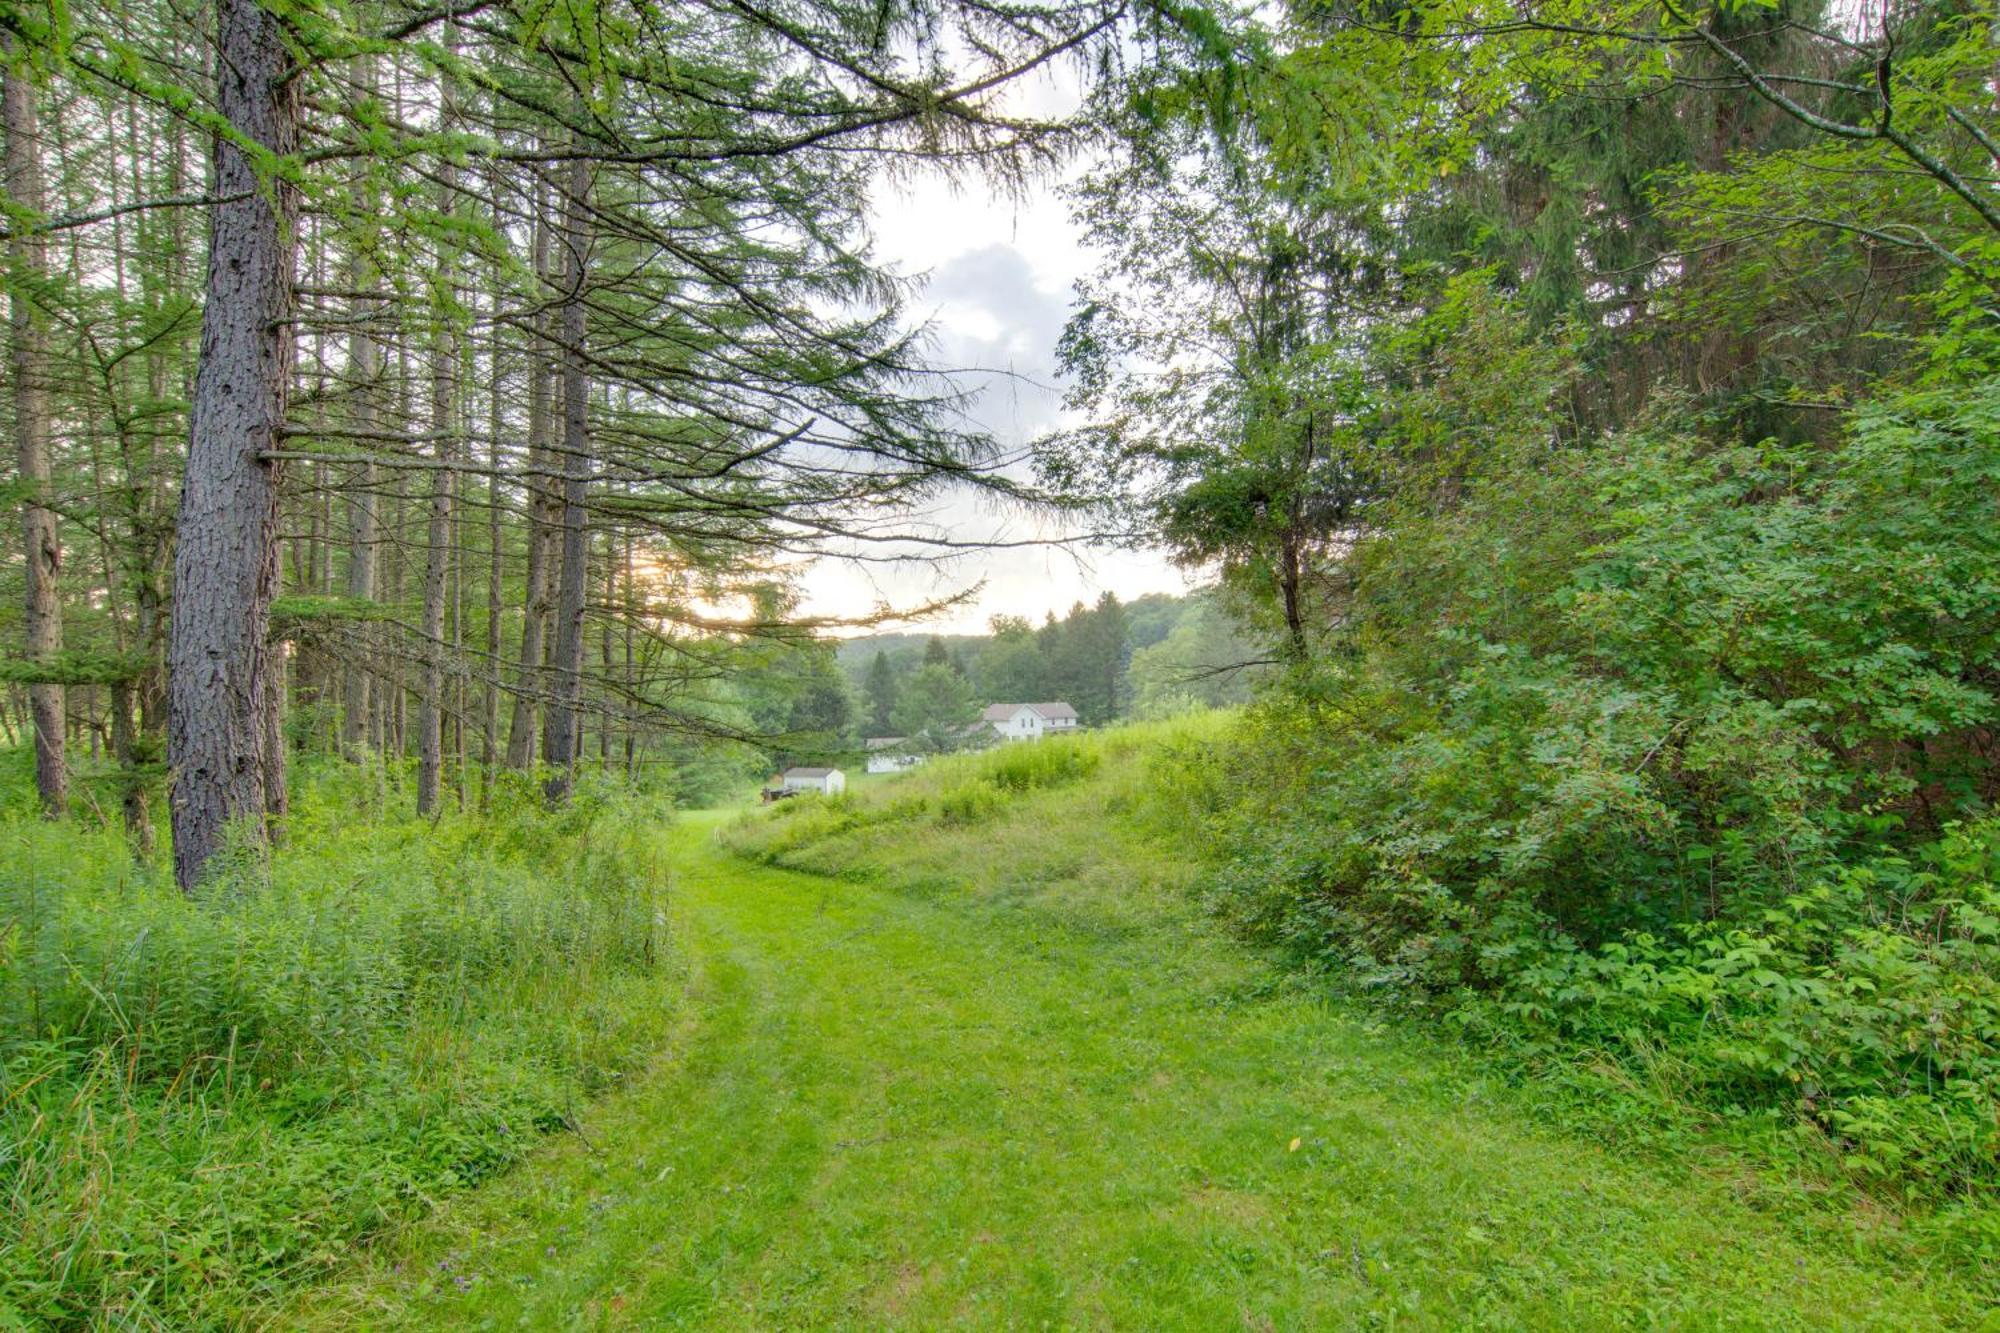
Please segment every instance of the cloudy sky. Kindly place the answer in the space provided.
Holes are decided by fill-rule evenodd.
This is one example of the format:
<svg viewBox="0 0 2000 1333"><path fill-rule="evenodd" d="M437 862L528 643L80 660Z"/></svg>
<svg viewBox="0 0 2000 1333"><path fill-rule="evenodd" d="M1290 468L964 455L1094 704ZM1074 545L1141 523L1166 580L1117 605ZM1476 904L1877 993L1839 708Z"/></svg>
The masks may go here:
<svg viewBox="0 0 2000 1333"><path fill-rule="evenodd" d="M1018 198L994 193L976 181L955 186L936 174L879 186L874 205L878 256L906 275L927 278L911 313L932 323L937 363L987 375L969 377L979 390L972 417L1005 446L1016 448L1058 423L1061 393L1052 368L1055 344L1072 305L1074 282L1094 265L1052 180L1040 183ZM994 614L1022 614L1035 621L1108 589L1122 598L1186 590L1185 578L1156 553L1048 547L1021 547L975 553L938 568L926 563L860 567L823 560L803 578L810 612L853 616L883 603L904 608L984 583L977 600L926 624L949 631L982 632ZM1019 541L1060 537L1063 531L1042 521L966 499L937 516L956 536Z"/></svg>

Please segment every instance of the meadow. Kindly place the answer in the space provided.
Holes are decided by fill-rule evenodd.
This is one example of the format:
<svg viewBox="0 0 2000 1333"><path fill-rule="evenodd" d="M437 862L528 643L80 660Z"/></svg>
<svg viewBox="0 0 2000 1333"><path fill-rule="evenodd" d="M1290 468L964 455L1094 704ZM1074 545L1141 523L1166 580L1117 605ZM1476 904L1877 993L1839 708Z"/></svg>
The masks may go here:
<svg viewBox="0 0 2000 1333"><path fill-rule="evenodd" d="M1718 1327L1819 1329L1836 1309L1845 1327L1978 1328L1996 1294L1991 1273L1956 1232L1862 1192L1839 1173L1805 1176L1578 1059L1568 1080L1329 986L1281 952L1249 944L1206 901L1196 753L1229 737L1233 719L1214 716L944 760L841 796L685 816L674 831L672 914L690 980L670 1053L652 1076L614 1093L518 1169L442 1206L288 1308L285 1321L311 1327L557 1326L715 1328Z"/></svg>

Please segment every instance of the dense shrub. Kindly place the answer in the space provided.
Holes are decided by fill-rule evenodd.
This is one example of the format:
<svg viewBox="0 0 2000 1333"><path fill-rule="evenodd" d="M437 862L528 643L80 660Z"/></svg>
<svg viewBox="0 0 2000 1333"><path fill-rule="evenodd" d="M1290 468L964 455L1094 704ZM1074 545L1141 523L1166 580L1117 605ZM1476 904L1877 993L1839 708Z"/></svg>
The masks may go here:
<svg viewBox="0 0 2000 1333"><path fill-rule="evenodd" d="M1506 1012L1571 1043L1651 1058L1653 1050L1669 1051L1680 1095L1719 1107L1790 1106L1841 1150L1847 1167L1870 1177L1919 1179L1933 1187L1975 1188L1989 1178L2000 1155L2000 884L2000 821L1985 821L1926 846L1917 861L1892 853L1846 868L1740 926L1707 920L1679 926L1663 939L1640 931L1591 951L1562 936L1541 939L1512 956L1498 1002Z"/></svg>
<svg viewBox="0 0 2000 1333"><path fill-rule="evenodd" d="M1962 1188L1994 1176L2000 1059L1992 878L1995 688L2000 679L2000 384L1859 410L1837 444L1730 446L1643 435L1596 448L1495 456L1498 474L1467 479L1454 501L1391 517L1351 554L1344 630L1256 710L1241 741L1212 758L1237 776L1228 790L1189 785L1230 849L1214 879L1225 910L1355 980L1506 1021L1539 1044L1669 1057L1676 1092L1722 1113L1781 1111L1843 1151L1850 1168L1916 1189Z"/></svg>
<svg viewBox="0 0 2000 1333"><path fill-rule="evenodd" d="M993 786L977 782L968 782L942 791L937 798L938 823L946 827L961 827L975 825L984 821L998 811L1002 804L1000 795Z"/></svg>
<svg viewBox="0 0 2000 1333"><path fill-rule="evenodd" d="M511 1161L653 1047L667 1007L668 951L656 815L604 789L586 789L574 810L547 817L525 799L488 818L359 820L366 778L335 773L301 784L291 839L265 876L241 869L190 902L160 873L135 868L117 836L14 818L0 825L10 853L0 864L0 1190L9 1240L0 1267L0 1311L33 1324L123 1323L186 1326L233 1323L291 1283L324 1269L351 1240Z"/></svg>

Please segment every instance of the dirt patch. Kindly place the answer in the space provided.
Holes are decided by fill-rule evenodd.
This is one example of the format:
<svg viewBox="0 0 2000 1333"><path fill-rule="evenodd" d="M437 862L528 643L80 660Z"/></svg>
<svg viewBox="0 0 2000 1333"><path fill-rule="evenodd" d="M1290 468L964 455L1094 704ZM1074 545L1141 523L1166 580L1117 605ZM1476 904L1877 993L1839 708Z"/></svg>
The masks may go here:
<svg viewBox="0 0 2000 1333"><path fill-rule="evenodd" d="M932 1278L932 1269L909 1262L897 1266L889 1281L871 1292L867 1300L868 1308L875 1314L885 1319L899 1319L906 1314Z"/></svg>

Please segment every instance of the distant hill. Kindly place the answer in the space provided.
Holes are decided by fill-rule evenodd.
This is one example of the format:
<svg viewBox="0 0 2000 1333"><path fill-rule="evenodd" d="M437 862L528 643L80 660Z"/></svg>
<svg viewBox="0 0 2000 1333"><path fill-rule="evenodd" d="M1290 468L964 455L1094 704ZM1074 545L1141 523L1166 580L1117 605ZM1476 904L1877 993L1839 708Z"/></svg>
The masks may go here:
<svg viewBox="0 0 2000 1333"><path fill-rule="evenodd" d="M887 654L893 665L920 658L932 637L941 639L949 653L977 654L994 641L993 634L938 634L917 630L868 635L839 641L835 660L858 685L879 651ZM1194 604L1208 595L1204 589L1186 595L1148 594L1123 604L1127 623L1129 644L1132 649L1144 648L1165 639ZM1045 621L1029 620L1031 627L1039 629Z"/></svg>
<svg viewBox="0 0 2000 1333"><path fill-rule="evenodd" d="M1059 700L1072 702L1088 726L1138 714L1157 715L1189 708L1238 704L1248 697L1258 669L1227 670L1265 656L1218 606L1209 589L1184 595L1150 594L1124 604L1111 597L1035 623L1019 619L1006 634L932 634L916 631L875 634L840 642L835 659L855 689L871 730L886 728L902 684L920 671L934 641L942 645L947 665L964 678L965 689L978 703ZM878 656L886 661L890 681L882 693L891 706L876 708L870 682Z"/></svg>
<svg viewBox="0 0 2000 1333"><path fill-rule="evenodd" d="M836 650L836 661L858 685L878 652L886 652L892 661L920 659L932 637L941 638L948 651L977 652L992 640L992 635L941 634L935 636L924 631L875 634L840 641Z"/></svg>

